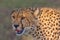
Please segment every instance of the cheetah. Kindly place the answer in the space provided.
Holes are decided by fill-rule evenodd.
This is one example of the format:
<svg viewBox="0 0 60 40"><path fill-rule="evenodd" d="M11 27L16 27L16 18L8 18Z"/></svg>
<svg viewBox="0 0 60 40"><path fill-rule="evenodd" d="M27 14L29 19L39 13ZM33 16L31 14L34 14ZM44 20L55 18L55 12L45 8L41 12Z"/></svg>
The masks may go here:
<svg viewBox="0 0 60 40"><path fill-rule="evenodd" d="M34 39L35 40L58 40L59 39L60 25L60 14L59 10L52 8L42 7L44 8L25 8L13 10L11 13L11 17L13 30L14 30L17 36L27 35L31 35Z"/></svg>

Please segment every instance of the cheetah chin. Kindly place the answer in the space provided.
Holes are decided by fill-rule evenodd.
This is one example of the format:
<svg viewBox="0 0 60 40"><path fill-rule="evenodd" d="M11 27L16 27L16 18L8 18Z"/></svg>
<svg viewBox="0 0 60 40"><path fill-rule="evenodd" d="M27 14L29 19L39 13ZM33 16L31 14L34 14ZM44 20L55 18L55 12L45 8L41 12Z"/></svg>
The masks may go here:
<svg viewBox="0 0 60 40"><path fill-rule="evenodd" d="M17 30L17 28L15 31L17 36L20 36L24 34L28 34L31 30L31 28L34 29L34 27L25 27L25 28L21 30ZM28 30L29 30L29 31L28 32Z"/></svg>
<svg viewBox="0 0 60 40"><path fill-rule="evenodd" d="M25 30L26 29L18 30L16 28L16 32L15 30L17 36L20 36L24 34Z"/></svg>

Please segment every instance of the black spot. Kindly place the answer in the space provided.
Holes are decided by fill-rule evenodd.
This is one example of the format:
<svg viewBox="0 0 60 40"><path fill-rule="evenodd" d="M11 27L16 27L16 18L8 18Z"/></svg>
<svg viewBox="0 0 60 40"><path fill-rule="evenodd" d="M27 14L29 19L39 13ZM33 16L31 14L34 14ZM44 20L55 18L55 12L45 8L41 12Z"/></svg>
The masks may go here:
<svg viewBox="0 0 60 40"><path fill-rule="evenodd" d="M56 28L56 30L60 30L60 28Z"/></svg>
<svg viewBox="0 0 60 40"><path fill-rule="evenodd" d="M35 35L38 36L38 34Z"/></svg>
<svg viewBox="0 0 60 40"><path fill-rule="evenodd" d="M60 15L57 16L60 17Z"/></svg>
<svg viewBox="0 0 60 40"><path fill-rule="evenodd" d="M54 37L54 35L51 36Z"/></svg>
<svg viewBox="0 0 60 40"><path fill-rule="evenodd" d="M49 38L46 39L49 40Z"/></svg>
<svg viewBox="0 0 60 40"><path fill-rule="evenodd" d="M48 33L49 35L49 32Z"/></svg>
<svg viewBox="0 0 60 40"><path fill-rule="evenodd" d="M54 16L53 18L55 18Z"/></svg>
<svg viewBox="0 0 60 40"><path fill-rule="evenodd" d="M49 19L48 20L49 22Z"/></svg>
<svg viewBox="0 0 60 40"><path fill-rule="evenodd" d="M52 22L55 23L55 21Z"/></svg>
<svg viewBox="0 0 60 40"><path fill-rule="evenodd" d="M46 38L43 39L46 40Z"/></svg>
<svg viewBox="0 0 60 40"><path fill-rule="evenodd" d="M40 18L40 17L39 16L39 18Z"/></svg>
<svg viewBox="0 0 60 40"><path fill-rule="evenodd" d="M35 31L33 30L35 29L31 28L32 31Z"/></svg>
<svg viewBox="0 0 60 40"><path fill-rule="evenodd" d="M37 37L37 39L40 39L40 37Z"/></svg>
<svg viewBox="0 0 60 40"><path fill-rule="evenodd" d="M53 20L50 21L53 22Z"/></svg>
<svg viewBox="0 0 60 40"><path fill-rule="evenodd" d="M55 13L54 15L56 15Z"/></svg>
<svg viewBox="0 0 60 40"><path fill-rule="evenodd" d="M43 36L45 34L40 34Z"/></svg>
<svg viewBox="0 0 60 40"><path fill-rule="evenodd" d="M49 26L49 23L48 24Z"/></svg>
<svg viewBox="0 0 60 40"><path fill-rule="evenodd" d="M35 30L35 35L37 33Z"/></svg>
<svg viewBox="0 0 60 40"><path fill-rule="evenodd" d="M51 34L53 32L51 29Z"/></svg>
<svg viewBox="0 0 60 40"><path fill-rule="evenodd" d="M54 28L53 29L54 31Z"/></svg>
<svg viewBox="0 0 60 40"><path fill-rule="evenodd" d="M51 40L53 39L51 38L50 38Z"/></svg>
<svg viewBox="0 0 60 40"><path fill-rule="evenodd" d="M46 18L45 21L48 21Z"/></svg>
<svg viewBox="0 0 60 40"><path fill-rule="evenodd" d="M41 28L38 29L41 30Z"/></svg>
<svg viewBox="0 0 60 40"><path fill-rule="evenodd" d="M42 31L45 32L45 30Z"/></svg>
<svg viewBox="0 0 60 40"><path fill-rule="evenodd" d="M60 24L60 21L59 22Z"/></svg>
<svg viewBox="0 0 60 40"><path fill-rule="evenodd" d="M51 23L50 20L49 23Z"/></svg>
<svg viewBox="0 0 60 40"><path fill-rule="evenodd" d="M32 34L33 36L35 35L33 34Z"/></svg>
<svg viewBox="0 0 60 40"><path fill-rule="evenodd" d="M39 31L39 29L36 30Z"/></svg>
<svg viewBox="0 0 60 40"><path fill-rule="evenodd" d="M40 25L42 24L40 23L39 23Z"/></svg>
<svg viewBox="0 0 60 40"><path fill-rule="evenodd" d="M57 27L56 30L58 29Z"/></svg>
<svg viewBox="0 0 60 40"><path fill-rule="evenodd" d="M52 33L56 35L57 33L56 32Z"/></svg>
<svg viewBox="0 0 60 40"><path fill-rule="evenodd" d="M39 35L39 32L38 33Z"/></svg>
<svg viewBox="0 0 60 40"><path fill-rule="evenodd" d="M46 25L46 23L43 24Z"/></svg>
<svg viewBox="0 0 60 40"><path fill-rule="evenodd" d="M30 35L32 32L29 32Z"/></svg>
<svg viewBox="0 0 60 40"><path fill-rule="evenodd" d="M58 25L58 23L55 24Z"/></svg>
<svg viewBox="0 0 60 40"><path fill-rule="evenodd" d="M34 38L35 36L36 38L36 34L32 34Z"/></svg>
<svg viewBox="0 0 60 40"><path fill-rule="evenodd" d="M60 28L60 23L59 26Z"/></svg>
<svg viewBox="0 0 60 40"><path fill-rule="evenodd" d="M38 29L40 26L37 26Z"/></svg>
<svg viewBox="0 0 60 40"><path fill-rule="evenodd" d="M41 40L43 40L42 38Z"/></svg>
<svg viewBox="0 0 60 40"><path fill-rule="evenodd" d="M51 15L50 14L50 16L51 16Z"/></svg>
<svg viewBox="0 0 60 40"><path fill-rule="evenodd" d="M59 19L60 19L60 18L59 17Z"/></svg>
<svg viewBox="0 0 60 40"><path fill-rule="evenodd" d="M59 18L56 18L57 21Z"/></svg>
<svg viewBox="0 0 60 40"><path fill-rule="evenodd" d="M50 11L48 10L44 11L46 12Z"/></svg>
<svg viewBox="0 0 60 40"><path fill-rule="evenodd" d="M42 33L42 31L39 32Z"/></svg>
<svg viewBox="0 0 60 40"><path fill-rule="evenodd" d="M34 18L37 19L39 18Z"/></svg>
<svg viewBox="0 0 60 40"><path fill-rule="evenodd" d="M43 12L43 10L40 10L40 12Z"/></svg>
<svg viewBox="0 0 60 40"><path fill-rule="evenodd" d="M46 35L46 33L43 34Z"/></svg>
<svg viewBox="0 0 60 40"><path fill-rule="evenodd" d="M60 20L59 16L58 18L55 19Z"/></svg>
<svg viewBox="0 0 60 40"><path fill-rule="evenodd" d="M53 11L49 12L53 14Z"/></svg>

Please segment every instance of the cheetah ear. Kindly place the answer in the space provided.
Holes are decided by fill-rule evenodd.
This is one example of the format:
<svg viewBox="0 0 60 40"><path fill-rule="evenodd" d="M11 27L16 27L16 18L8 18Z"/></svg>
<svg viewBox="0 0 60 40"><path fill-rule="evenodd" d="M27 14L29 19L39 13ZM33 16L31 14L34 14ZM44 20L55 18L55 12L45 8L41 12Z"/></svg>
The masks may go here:
<svg viewBox="0 0 60 40"><path fill-rule="evenodd" d="M17 10L12 10L10 14L11 15Z"/></svg>
<svg viewBox="0 0 60 40"><path fill-rule="evenodd" d="M34 16L36 17L38 15L39 11L38 7L34 12Z"/></svg>
<svg viewBox="0 0 60 40"><path fill-rule="evenodd" d="M15 12L18 11L18 8L12 10L10 15Z"/></svg>

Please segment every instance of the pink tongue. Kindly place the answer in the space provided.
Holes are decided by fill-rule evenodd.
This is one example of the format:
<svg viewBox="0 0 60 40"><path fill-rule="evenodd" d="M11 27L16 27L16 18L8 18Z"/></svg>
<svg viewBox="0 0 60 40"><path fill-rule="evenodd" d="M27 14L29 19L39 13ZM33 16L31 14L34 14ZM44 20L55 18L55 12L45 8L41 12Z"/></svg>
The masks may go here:
<svg viewBox="0 0 60 40"><path fill-rule="evenodd" d="M16 30L18 32L21 30Z"/></svg>

